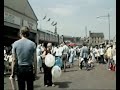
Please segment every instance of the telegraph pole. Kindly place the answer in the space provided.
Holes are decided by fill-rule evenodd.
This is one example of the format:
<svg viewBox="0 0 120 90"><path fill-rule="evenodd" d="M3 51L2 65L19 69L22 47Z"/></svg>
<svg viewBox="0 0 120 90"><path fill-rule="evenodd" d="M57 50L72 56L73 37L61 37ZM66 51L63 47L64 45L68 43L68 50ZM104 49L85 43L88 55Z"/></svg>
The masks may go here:
<svg viewBox="0 0 120 90"><path fill-rule="evenodd" d="M110 42L110 16L108 12L108 17L109 29L109 44Z"/></svg>
<svg viewBox="0 0 120 90"><path fill-rule="evenodd" d="M87 26L85 26L85 33L86 37L85 35L85 41L87 41Z"/></svg>
<svg viewBox="0 0 120 90"><path fill-rule="evenodd" d="M86 37L87 39L87 25L85 28Z"/></svg>
<svg viewBox="0 0 120 90"><path fill-rule="evenodd" d="M110 42L110 15L109 12L107 16L98 16L97 18L107 17L108 19L108 23L109 29L108 27L109 31L109 44Z"/></svg>

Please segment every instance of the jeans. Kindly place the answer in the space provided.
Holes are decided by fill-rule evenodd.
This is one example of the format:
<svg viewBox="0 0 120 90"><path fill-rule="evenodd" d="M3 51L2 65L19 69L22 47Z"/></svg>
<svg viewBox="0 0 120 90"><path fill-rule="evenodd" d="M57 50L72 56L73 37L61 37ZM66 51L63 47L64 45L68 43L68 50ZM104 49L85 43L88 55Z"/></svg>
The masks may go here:
<svg viewBox="0 0 120 90"><path fill-rule="evenodd" d="M110 69L110 64L113 64L113 60L112 59L108 59L107 65L107 69Z"/></svg>
<svg viewBox="0 0 120 90"><path fill-rule="evenodd" d="M100 63L104 63L104 56L102 54L100 57Z"/></svg>
<svg viewBox="0 0 120 90"><path fill-rule="evenodd" d="M67 54L63 54L62 56L63 66L65 72L66 70L66 66L67 58Z"/></svg>
<svg viewBox="0 0 120 90"><path fill-rule="evenodd" d="M81 70L83 66L83 62L84 60L85 61L85 65L87 70L89 66L88 65L88 59L86 58L85 57L83 61L82 62L81 60L80 66Z"/></svg>
<svg viewBox="0 0 120 90"><path fill-rule="evenodd" d="M33 68L32 66L18 66L17 76L18 80L18 86L19 90L25 90L25 82L27 85L27 90L33 90L33 83L34 79Z"/></svg>
<svg viewBox="0 0 120 90"><path fill-rule="evenodd" d="M48 67L44 64L46 63L43 63L44 75L44 85L52 86L53 82L52 84L52 76L51 71L52 67Z"/></svg>

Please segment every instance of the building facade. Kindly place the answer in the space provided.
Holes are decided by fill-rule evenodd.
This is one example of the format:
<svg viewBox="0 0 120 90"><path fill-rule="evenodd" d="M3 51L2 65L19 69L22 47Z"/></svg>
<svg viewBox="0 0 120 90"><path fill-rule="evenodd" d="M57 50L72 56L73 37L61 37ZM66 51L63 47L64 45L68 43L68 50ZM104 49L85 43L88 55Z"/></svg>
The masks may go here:
<svg viewBox="0 0 120 90"><path fill-rule="evenodd" d="M39 29L37 30L38 32L37 31L38 37L39 44L40 43L49 43L58 44L59 42L59 36L58 38L59 35L47 30L43 30Z"/></svg>
<svg viewBox="0 0 120 90"><path fill-rule="evenodd" d="M14 41L19 39L19 30L21 26L28 26L30 29L30 36L29 38L33 41L37 43L37 34L36 36L37 30L37 24L38 26L37 22L38 20L35 14L28 1L29 0L4 0L4 45L8 46L12 44Z"/></svg>
<svg viewBox="0 0 120 90"><path fill-rule="evenodd" d="M104 34L102 33L91 33L91 31L89 31L89 45L94 45L92 46L97 45L98 45L102 43L104 43Z"/></svg>

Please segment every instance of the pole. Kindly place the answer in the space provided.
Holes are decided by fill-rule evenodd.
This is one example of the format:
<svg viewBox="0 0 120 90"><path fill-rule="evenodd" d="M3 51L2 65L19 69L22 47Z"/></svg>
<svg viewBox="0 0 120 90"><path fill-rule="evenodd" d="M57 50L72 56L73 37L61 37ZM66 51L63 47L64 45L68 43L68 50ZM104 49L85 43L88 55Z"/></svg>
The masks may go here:
<svg viewBox="0 0 120 90"><path fill-rule="evenodd" d="M87 41L87 25L85 28L85 35L86 33L85 41Z"/></svg>
<svg viewBox="0 0 120 90"><path fill-rule="evenodd" d="M86 34L86 39L87 37L87 25L85 28Z"/></svg>
<svg viewBox="0 0 120 90"><path fill-rule="evenodd" d="M110 42L110 16L109 12L107 16L100 16L96 18L104 17L108 17L108 25L109 29L108 27L109 31L109 44Z"/></svg>
<svg viewBox="0 0 120 90"><path fill-rule="evenodd" d="M109 44L110 42L110 16L108 12L108 18L109 30Z"/></svg>

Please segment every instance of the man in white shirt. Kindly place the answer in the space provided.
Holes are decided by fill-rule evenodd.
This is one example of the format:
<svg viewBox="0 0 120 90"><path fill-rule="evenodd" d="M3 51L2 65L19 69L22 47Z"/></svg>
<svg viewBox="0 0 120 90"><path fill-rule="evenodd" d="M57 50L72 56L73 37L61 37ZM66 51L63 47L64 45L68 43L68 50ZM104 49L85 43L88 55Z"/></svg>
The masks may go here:
<svg viewBox="0 0 120 90"><path fill-rule="evenodd" d="M63 66L62 60L62 56L63 48L61 46L57 46L55 50L55 61L56 59L55 65L59 65L57 66L61 67Z"/></svg>
<svg viewBox="0 0 120 90"><path fill-rule="evenodd" d="M58 46L55 50L55 56L59 56L60 58L62 56L63 48L60 46Z"/></svg>
<svg viewBox="0 0 120 90"><path fill-rule="evenodd" d="M51 55L52 54L55 56L56 51L58 47L57 46L53 46L51 51Z"/></svg>
<svg viewBox="0 0 120 90"><path fill-rule="evenodd" d="M107 67L108 70L112 70L110 68L110 64L113 63L113 59L112 61L113 57L113 53L111 52L113 52L112 47L114 46L110 45L109 46L107 50L107 56L108 60Z"/></svg>
<svg viewBox="0 0 120 90"><path fill-rule="evenodd" d="M71 49L68 51L70 51L70 55L69 60L70 66L73 66L75 54L75 51L71 45Z"/></svg>
<svg viewBox="0 0 120 90"><path fill-rule="evenodd" d="M102 45L101 44L99 49L100 55L100 63L105 64L104 59L104 50Z"/></svg>
<svg viewBox="0 0 120 90"><path fill-rule="evenodd" d="M37 57L37 68L41 70L40 71L39 73L42 73L42 60L41 56L42 54L41 45L40 43L37 47L36 51Z"/></svg>
<svg viewBox="0 0 120 90"><path fill-rule="evenodd" d="M99 63L100 59L100 55L98 46L96 46L94 51L96 62Z"/></svg>

